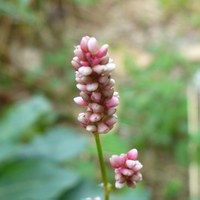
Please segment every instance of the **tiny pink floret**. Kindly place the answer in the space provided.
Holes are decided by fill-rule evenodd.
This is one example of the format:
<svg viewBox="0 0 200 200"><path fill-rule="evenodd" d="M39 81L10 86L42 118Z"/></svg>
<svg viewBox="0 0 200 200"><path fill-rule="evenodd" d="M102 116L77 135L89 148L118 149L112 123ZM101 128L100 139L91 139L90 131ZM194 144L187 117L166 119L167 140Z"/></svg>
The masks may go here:
<svg viewBox="0 0 200 200"><path fill-rule="evenodd" d="M90 37L88 36L86 36L82 38L80 44L81 49L86 52L88 51L88 41Z"/></svg>
<svg viewBox="0 0 200 200"><path fill-rule="evenodd" d="M119 99L116 97L114 96L106 102L106 106L109 108L116 107L119 103Z"/></svg>
<svg viewBox="0 0 200 200"><path fill-rule="evenodd" d="M132 160L136 160L138 156L138 152L137 149L133 149L129 151L127 155L128 159Z"/></svg>
<svg viewBox="0 0 200 200"><path fill-rule="evenodd" d="M109 48L108 44L104 44L99 50L97 54L97 55L99 58L103 57L107 54L108 50L108 46Z"/></svg>
<svg viewBox="0 0 200 200"><path fill-rule="evenodd" d="M98 124L98 132L103 134L108 132L109 131L109 127L105 124L102 122Z"/></svg>
<svg viewBox="0 0 200 200"><path fill-rule="evenodd" d="M73 101L79 105L83 106L87 106L88 104L88 103L84 101L82 97L76 97L73 99L75 100Z"/></svg>
<svg viewBox="0 0 200 200"><path fill-rule="evenodd" d="M93 55L96 54L99 48L98 47L98 43L96 39L97 38L91 37L88 41L88 49Z"/></svg>

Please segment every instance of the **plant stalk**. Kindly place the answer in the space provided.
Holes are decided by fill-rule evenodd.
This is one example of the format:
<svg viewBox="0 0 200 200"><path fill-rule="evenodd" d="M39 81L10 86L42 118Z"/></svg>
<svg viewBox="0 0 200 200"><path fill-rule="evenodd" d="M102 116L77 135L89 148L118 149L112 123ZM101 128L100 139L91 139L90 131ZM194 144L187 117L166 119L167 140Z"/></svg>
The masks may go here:
<svg viewBox="0 0 200 200"><path fill-rule="evenodd" d="M102 176L104 191L104 200L109 200L109 188L107 178L105 167L105 165L103 155L101 144L99 135L98 133L94 133L96 145L98 153L98 155L100 166Z"/></svg>

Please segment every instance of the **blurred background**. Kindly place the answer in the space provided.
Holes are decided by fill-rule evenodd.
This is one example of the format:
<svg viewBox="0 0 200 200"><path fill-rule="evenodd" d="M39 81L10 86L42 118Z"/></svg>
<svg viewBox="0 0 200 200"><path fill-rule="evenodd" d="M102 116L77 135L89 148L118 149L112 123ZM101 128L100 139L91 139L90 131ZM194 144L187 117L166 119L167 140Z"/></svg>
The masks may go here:
<svg viewBox="0 0 200 200"><path fill-rule="evenodd" d="M125 188L112 193L111 200L189 200L189 173L190 163L199 163L200 135L188 136L188 115L186 90L199 66L200 58L200 4L199 0L83 0L0 0L0 200L79 200L87 197L104 196L100 185L101 177L93 137L84 131L77 122L77 114L83 109L73 104L73 98L79 94L75 86L74 71L70 62L73 56L74 45L78 44L82 36L88 35L96 37L101 44L108 43L110 47L109 53L114 60L117 66L114 76L120 96L120 107L118 111L119 122L112 132L102 137L102 141L110 183L114 184L114 174L109 164L109 157L113 154L125 153L132 148L138 148L140 159L144 166L143 171L143 182L134 190ZM195 145L196 150L189 153L188 148L189 144Z"/></svg>

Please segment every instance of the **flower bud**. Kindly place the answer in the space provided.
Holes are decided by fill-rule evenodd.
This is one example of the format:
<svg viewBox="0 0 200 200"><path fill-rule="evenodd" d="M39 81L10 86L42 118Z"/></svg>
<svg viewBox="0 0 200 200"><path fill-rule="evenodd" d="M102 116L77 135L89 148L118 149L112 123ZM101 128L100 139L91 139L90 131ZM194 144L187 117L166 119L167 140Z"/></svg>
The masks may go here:
<svg viewBox="0 0 200 200"><path fill-rule="evenodd" d="M136 165L136 161L134 160L127 160L126 162L126 166L131 169Z"/></svg>
<svg viewBox="0 0 200 200"><path fill-rule="evenodd" d="M85 92L81 91L80 94L80 95L83 99L84 101L89 102L90 100L90 99L89 95Z"/></svg>
<svg viewBox="0 0 200 200"><path fill-rule="evenodd" d="M131 177L132 182L136 182L136 183L141 181L142 179L142 174L139 172L135 174Z"/></svg>
<svg viewBox="0 0 200 200"><path fill-rule="evenodd" d="M91 53L92 55L93 53L93 55L97 53L98 49L98 44L97 40L93 37L91 37L88 41L88 45L87 43L88 49Z"/></svg>
<svg viewBox="0 0 200 200"><path fill-rule="evenodd" d="M92 73L92 69L90 67L84 66L82 68L81 66L78 70L82 75L87 76L91 74Z"/></svg>
<svg viewBox="0 0 200 200"><path fill-rule="evenodd" d="M97 90L98 87L98 83L91 83L86 85L86 90L89 91L93 91Z"/></svg>
<svg viewBox="0 0 200 200"><path fill-rule="evenodd" d="M113 96L112 98L107 101L106 102L106 107L110 108L115 107L119 104L119 99L117 97Z"/></svg>
<svg viewBox="0 0 200 200"><path fill-rule="evenodd" d="M116 67L114 63L109 63L105 65L105 70L109 72L113 71L115 68Z"/></svg>
<svg viewBox="0 0 200 200"><path fill-rule="evenodd" d="M89 105L89 106L94 113L102 113L104 111L104 107L101 105L96 103L92 103L90 104Z"/></svg>
<svg viewBox="0 0 200 200"><path fill-rule="evenodd" d="M98 129L97 128L98 132L98 133L102 134L106 133L110 130L108 126L102 122L100 123L99 123L97 127Z"/></svg>
<svg viewBox="0 0 200 200"><path fill-rule="evenodd" d="M105 123L109 126L113 126L117 121L117 117L118 116L114 115L112 116L105 121Z"/></svg>
<svg viewBox="0 0 200 200"><path fill-rule="evenodd" d="M86 90L86 85L82 84L79 84L79 82L76 86L79 90L84 91Z"/></svg>
<svg viewBox="0 0 200 200"><path fill-rule="evenodd" d="M74 68L77 69L80 67L80 64L77 62L73 60L72 59L71 63Z"/></svg>
<svg viewBox="0 0 200 200"><path fill-rule="evenodd" d="M92 132L96 132L97 131L97 127L94 125L87 125L86 128L87 131Z"/></svg>
<svg viewBox="0 0 200 200"><path fill-rule="evenodd" d="M79 122L86 124L88 123L88 119L85 113L79 113L78 118L77 118Z"/></svg>
<svg viewBox="0 0 200 200"><path fill-rule="evenodd" d="M105 97L109 99L112 98L114 91L114 89L110 88L112 89L107 89L102 92L104 96Z"/></svg>
<svg viewBox="0 0 200 200"><path fill-rule="evenodd" d="M121 170L121 173L125 176L129 176L133 175L134 172L133 171L126 168L125 168Z"/></svg>
<svg viewBox="0 0 200 200"><path fill-rule="evenodd" d="M76 97L73 99L75 100L73 101L79 105L83 106L87 106L89 104L85 101L84 101L82 97Z"/></svg>
<svg viewBox="0 0 200 200"><path fill-rule="evenodd" d="M109 78L106 74L105 76L102 76L98 79L99 83L103 84L101 85L105 85L109 82Z"/></svg>
<svg viewBox="0 0 200 200"><path fill-rule="evenodd" d="M99 50L97 53L97 55L99 58L103 57L107 54L108 48L109 47L108 44L104 44Z"/></svg>
<svg viewBox="0 0 200 200"><path fill-rule="evenodd" d="M112 155L110 159L111 166L114 168L120 167L120 165L118 161L118 157L120 157L116 155Z"/></svg>
<svg viewBox="0 0 200 200"><path fill-rule="evenodd" d="M86 52L87 50L88 52L88 42L89 38L90 37L86 36L82 38L80 44L81 49Z"/></svg>
<svg viewBox="0 0 200 200"><path fill-rule="evenodd" d="M83 66L88 66L89 64L90 63L86 61L82 61L81 59L80 64Z"/></svg>
<svg viewBox="0 0 200 200"><path fill-rule="evenodd" d="M100 64L104 65L108 63L109 61L109 56L107 55L103 57L100 59Z"/></svg>
<svg viewBox="0 0 200 200"><path fill-rule="evenodd" d="M100 114L95 113L91 114L91 115L89 119L91 122L97 122L101 120L102 116Z"/></svg>
<svg viewBox="0 0 200 200"><path fill-rule="evenodd" d="M115 182L115 187L119 189L124 188L122 187L126 184L125 183L121 183L118 181Z"/></svg>
<svg viewBox="0 0 200 200"><path fill-rule="evenodd" d="M74 53L80 60L84 60L85 58L83 53L81 49L80 48L76 48L74 51Z"/></svg>
<svg viewBox="0 0 200 200"><path fill-rule="evenodd" d="M104 72L105 66L103 65L97 65L93 67L93 71L97 73L98 74L102 74Z"/></svg>
<svg viewBox="0 0 200 200"><path fill-rule="evenodd" d="M135 172L136 171L140 171L138 170L142 169L143 166L140 162L136 161L136 163L134 167Z"/></svg>
<svg viewBox="0 0 200 200"><path fill-rule="evenodd" d="M129 151L127 155L128 159L132 160L136 160L138 156L138 152L137 149L133 149Z"/></svg>
<svg viewBox="0 0 200 200"><path fill-rule="evenodd" d="M116 112L116 108L109 108L107 111L107 115L110 116L111 116Z"/></svg>
<svg viewBox="0 0 200 200"><path fill-rule="evenodd" d="M101 99L101 93L99 92L92 92L91 96L91 100L96 103L99 103Z"/></svg>

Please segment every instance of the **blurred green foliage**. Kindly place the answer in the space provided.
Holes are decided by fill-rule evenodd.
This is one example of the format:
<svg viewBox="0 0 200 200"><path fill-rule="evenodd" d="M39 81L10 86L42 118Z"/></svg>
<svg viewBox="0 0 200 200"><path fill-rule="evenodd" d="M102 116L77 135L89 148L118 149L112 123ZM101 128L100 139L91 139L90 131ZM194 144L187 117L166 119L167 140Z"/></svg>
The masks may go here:
<svg viewBox="0 0 200 200"><path fill-rule="evenodd" d="M25 22L29 24L31 24L37 21L38 20L37 15L36 16L32 9L31 11L29 4L30 6L31 0L18 0L14 1L8 0L1 0L0 7L0 15L6 16L10 17L17 22L22 21L20 22Z"/></svg>
<svg viewBox="0 0 200 200"><path fill-rule="evenodd" d="M0 14L2 25L1 33L6 33L7 41L0 44L0 174L0 199L7 200L22 200L32 199L38 200L42 199L75 200L90 196L102 196L102 189L100 185L100 173L98 169L98 162L94 145L84 136L72 128L77 125L75 115L77 108L72 106L72 99L76 93L74 79L74 72L70 64L70 60L72 56L74 41L78 39L71 35L62 36L63 18L67 18L69 6L76 13L78 5L85 6L95 4L99 0L65 0L61 1L25 0L0 0ZM163 46L150 50L155 60L145 69L141 69L136 64L132 56L126 55L124 61L128 76L119 84L120 96L119 127L111 133L101 138L106 158L109 180L114 184L114 174L109 166L108 157L112 154L118 154L126 152L131 148L136 147L145 151L149 148L169 151L180 164L187 166L190 160L200 160L200 139L196 137L189 138L187 134L186 88L188 81L198 66L185 60L171 46L164 44ZM15 67L15 62L11 61L9 55L11 46L17 39L21 44L33 47L41 51L42 61L36 69L24 69L20 66ZM142 185L134 190L123 190L119 192L115 191L111 196L111 200L130 200L134 199L147 200L151 199L152 193ZM189 4L189 0L158 0L164 10L170 13L187 9ZM166 184L163 193L164 199L178 198L180 192L184 187L179 180L173 179ZM188 12L189 19L194 25L199 26L199 14ZM189 157L188 152L189 143L195 144L197 148ZM147 167L147 171L154 170ZM16 51L15 57L19 56Z"/></svg>
<svg viewBox="0 0 200 200"><path fill-rule="evenodd" d="M166 200L168 199L170 200L174 199L175 200L182 189L182 182L181 184L180 180L173 179L166 184L164 192L166 194L164 194L166 198Z"/></svg>
<svg viewBox="0 0 200 200"><path fill-rule="evenodd" d="M166 48L160 47L154 50L155 59L147 69L142 70L136 65L131 57L127 56L125 59L125 64L127 71L131 76L124 82L126 83L120 85L121 102L122 108L120 111L120 121L123 127L127 127L132 143L140 148L147 145L157 147L174 149L174 154L178 153L178 158L180 159L184 156L184 160L188 161L186 156L187 154L182 154L187 147L188 136L187 135L187 124L186 91L187 85L195 70L196 65L188 62L176 53L174 49L168 49L165 45Z"/></svg>
<svg viewBox="0 0 200 200"><path fill-rule="evenodd" d="M86 164L93 167L93 163L85 162L84 153L88 154L87 146L88 142L86 138L78 133L74 130L60 125L54 125L56 117L51 105L47 99L43 96L36 96L29 99L11 106L7 112L1 117L0 124L0 128L1 132L0 137L0 199L12 200L35 199L35 200L44 199L65 199L69 200L78 199L89 196L101 196L102 190L93 179L93 175L100 172L95 169L91 177L91 171L87 171ZM130 199L135 196L141 196L142 199L147 200L151 197L149 191L143 187L131 192L129 191L114 195L111 199L115 200L123 198ZM115 148L119 146L119 142L116 138ZM49 122L49 115L55 115ZM44 125L43 121L48 121L48 124ZM79 156L83 153L83 159ZM41 123L44 126L41 128Z"/></svg>
<svg viewBox="0 0 200 200"><path fill-rule="evenodd" d="M49 124L45 127L45 131L40 130L41 132L36 131L30 135L27 141L27 134L34 131L33 127L37 127L49 118L49 115L53 115L52 107L47 99L41 96L37 96L23 102L18 103L10 107L9 111L5 113L0 122L0 128L1 132L0 136L0 158L1 162L0 167L0 198L9 200L36 199L58 199L61 193L72 188L78 183L80 178L78 174L70 169L63 168L60 164L77 156L85 149L87 142L86 138L82 136L73 130L63 127L47 128L51 125ZM53 120L51 122L53 125Z"/></svg>
<svg viewBox="0 0 200 200"><path fill-rule="evenodd" d="M160 4L167 10L170 11L179 10L186 7L188 5L189 1L190 0L174 0L176 1L172 0L159 0Z"/></svg>

